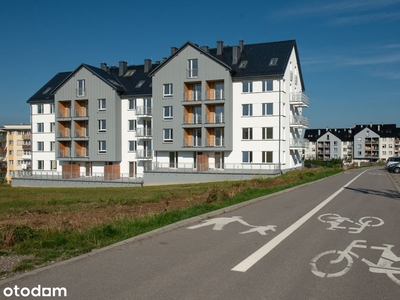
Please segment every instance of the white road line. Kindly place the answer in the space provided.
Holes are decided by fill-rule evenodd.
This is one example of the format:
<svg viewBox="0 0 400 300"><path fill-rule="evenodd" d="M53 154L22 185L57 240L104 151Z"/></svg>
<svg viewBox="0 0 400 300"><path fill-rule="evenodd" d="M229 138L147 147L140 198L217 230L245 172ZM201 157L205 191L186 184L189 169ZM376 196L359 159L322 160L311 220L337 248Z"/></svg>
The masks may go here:
<svg viewBox="0 0 400 300"><path fill-rule="evenodd" d="M266 255L285 239L298 228L302 225L315 214L326 205L340 193L348 186L364 173L369 170L365 170L325 200L293 224L262 247L240 263L230 270L232 271L245 272Z"/></svg>

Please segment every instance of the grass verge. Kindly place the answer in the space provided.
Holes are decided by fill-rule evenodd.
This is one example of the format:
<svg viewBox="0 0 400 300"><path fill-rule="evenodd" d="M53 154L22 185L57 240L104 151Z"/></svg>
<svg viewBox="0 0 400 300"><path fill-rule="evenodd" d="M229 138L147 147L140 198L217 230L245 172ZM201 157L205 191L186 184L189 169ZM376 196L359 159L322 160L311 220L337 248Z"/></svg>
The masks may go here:
<svg viewBox="0 0 400 300"><path fill-rule="evenodd" d="M11 188L7 186L0 186L0 256L29 255L30 258L22 260L10 271L0 270L2 276L28 270L54 262L70 258L150 231L182 220L283 190L295 186L317 180L342 172L341 168L319 168L290 172L275 178L258 177L248 181L220 182L197 184L150 187L120 188L82 188L72 189L26 188ZM73 226L69 223L59 223L52 221L52 216L59 218L68 213L78 215L84 212L86 221L99 210L102 214L114 214L103 219L95 218L95 222L91 222ZM123 211L129 211L129 214L115 214L116 207L121 207ZM143 213L144 205L148 208L147 213Z"/></svg>

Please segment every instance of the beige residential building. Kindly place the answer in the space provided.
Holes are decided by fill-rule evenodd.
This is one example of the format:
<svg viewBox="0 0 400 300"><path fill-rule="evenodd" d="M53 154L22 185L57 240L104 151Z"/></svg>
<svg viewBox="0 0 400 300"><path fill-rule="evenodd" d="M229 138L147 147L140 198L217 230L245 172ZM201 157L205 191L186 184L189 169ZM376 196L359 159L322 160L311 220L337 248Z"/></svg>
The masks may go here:
<svg viewBox="0 0 400 300"><path fill-rule="evenodd" d="M7 183L10 183L13 176L15 175L20 176L31 169L31 124L20 124L18 125L5 125L1 129L2 133L0 135L0 164L1 176L6 178Z"/></svg>

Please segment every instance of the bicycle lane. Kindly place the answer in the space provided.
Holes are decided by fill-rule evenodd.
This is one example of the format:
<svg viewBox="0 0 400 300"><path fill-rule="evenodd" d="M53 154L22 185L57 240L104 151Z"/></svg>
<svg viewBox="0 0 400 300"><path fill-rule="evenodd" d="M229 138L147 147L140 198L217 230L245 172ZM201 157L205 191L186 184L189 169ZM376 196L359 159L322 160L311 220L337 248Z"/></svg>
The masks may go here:
<svg viewBox="0 0 400 300"><path fill-rule="evenodd" d="M349 185L340 193L266 256L264 264L262 260L252 267L260 272L262 268L276 271L273 276L267 275L265 279L274 287L268 291L268 295L277 299L397 299L400 292L400 238L398 232L400 225L399 213L400 207L399 195L385 170L372 169L367 171ZM289 282L280 290L274 289L281 281ZM256 266L261 263L265 266Z"/></svg>

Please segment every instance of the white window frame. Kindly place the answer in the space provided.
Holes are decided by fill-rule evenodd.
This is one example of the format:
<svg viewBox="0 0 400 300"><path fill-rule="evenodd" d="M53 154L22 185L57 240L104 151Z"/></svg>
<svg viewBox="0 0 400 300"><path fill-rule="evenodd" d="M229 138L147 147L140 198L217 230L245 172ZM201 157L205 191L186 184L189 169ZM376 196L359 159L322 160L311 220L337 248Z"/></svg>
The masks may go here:
<svg viewBox="0 0 400 300"><path fill-rule="evenodd" d="M253 104L242 104L242 116L252 116L253 114ZM245 114L245 106L247 109L247 114Z"/></svg>
<svg viewBox="0 0 400 300"><path fill-rule="evenodd" d="M262 163L273 163L273 151L262 151Z"/></svg>
<svg viewBox="0 0 400 300"><path fill-rule="evenodd" d="M39 133L43 133L44 131L44 123L37 123L37 132Z"/></svg>
<svg viewBox="0 0 400 300"><path fill-rule="evenodd" d="M262 115L265 116L273 115L273 103L271 102L267 103L262 103Z"/></svg>
<svg viewBox="0 0 400 300"><path fill-rule="evenodd" d="M245 81L243 82L242 83L242 93L252 93L253 91L253 82L251 81Z"/></svg>
<svg viewBox="0 0 400 300"><path fill-rule="evenodd" d="M106 105L107 107L106 103L107 103L105 98L100 98L102 99L98 99L98 111L105 111L106 109Z"/></svg>
<svg viewBox="0 0 400 300"><path fill-rule="evenodd" d="M37 114L44 114L44 105L42 104L38 104L37 107Z"/></svg>
<svg viewBox="0 0 400 300"><path fill-rule="evenodd" d="M129 152L133 152L137 151L137 141L128 141L128 150Z"/></svg>
<svg viewBox="0 0 400 300"><path fill-rule="evenodd" d="M37 144L37 151L39 152L43 152L44 150L44 142L42 141L38 141Z"/></svg>
<svg viewBox="0 0 400 300"><path fill-rule="evenodd" d="M163 129L163 142L166 143L172 143L173 141L173 129L171 128L165 128L167 129Z"/></svg>
<svg viewBox="0 0 400 300"><path fill-rule="evenodd" d="M98 152L101 153L106 153L106 141L104 140L99 140L98 143Z"/></svg>
<svg viewBox="0 0 400 300"><path fill-rule="evenodd" d="M129 108L127 109L131 110L135 110L137 105L136 104L136 99L129 99Z"/></svg>
<svg viewBox="0 0 400 300"><path fill-rule="evenodd" d="M196 58L192 59L188 59L188 70L187 77L190 78L198 78L198 59Z"/></svg>
<svg viewBox="0 0 400 300"><path fill-rule="evenodd" d="M106 132L106 119L99 119L98 122L98 131L101 132Z"/></svg>
<svg viewBox="0 0 400 300"><path fill-rule="evenodd" d="M247 128L242 128L242 140L252 140L253 138L253 128L249 127L245 127Z"/></svg>
<svg viewBox="0 0 400 300"><path fill-rule="evenodd" d="M128 120L128 131L135 131L137 127L137 120Z"/></svg>
<svg viewBox="0 0 400 300"><path fill-rule="evenodd" d="M251 151L242 151L242 162L245 163L252 163L253 161L253 152ZM247 157L244 156L246 155Z"/></svg>
<svg viewBox="0 0 400 300"><path fill-rule="evenodd" d="M262 91L265 92L273 91L274 89L274 80L270 79L266 79L268 80L263 80L262 83Z"/></svg>
<svg viewBox="0 0 400 300"><path fill-rule="evenodd" d="M36 169L40 170L44 170L44 161L42 160L38 160L37 163L38 168Z"/></svg>
<svg viewBox="0 0 400 300"><path fill-rule="evenodd" d="M85 80L86 79L78 79L77 82L76 93L77 97L84 97L86 95Z"/></svg>
<svg viewBox="0 0 400 300"><path fill-rule="evenodd" d="M173 106L164 106L163 109L163 119L166 120L172 120L173 118Z"/></svg>
<svg viewBox="0 0 400 300"><path fill-rule="evenodd" d="M166 83L168 84L163 84L163 98L172 98L173 96L173 84L171 83Z"/></svg>
<svg viewBox="0 0 400 300"><path fill-rule="evenodd" d="M262 139L264 140L268 140L273 139L273 127L262 127Z"/></svg>

